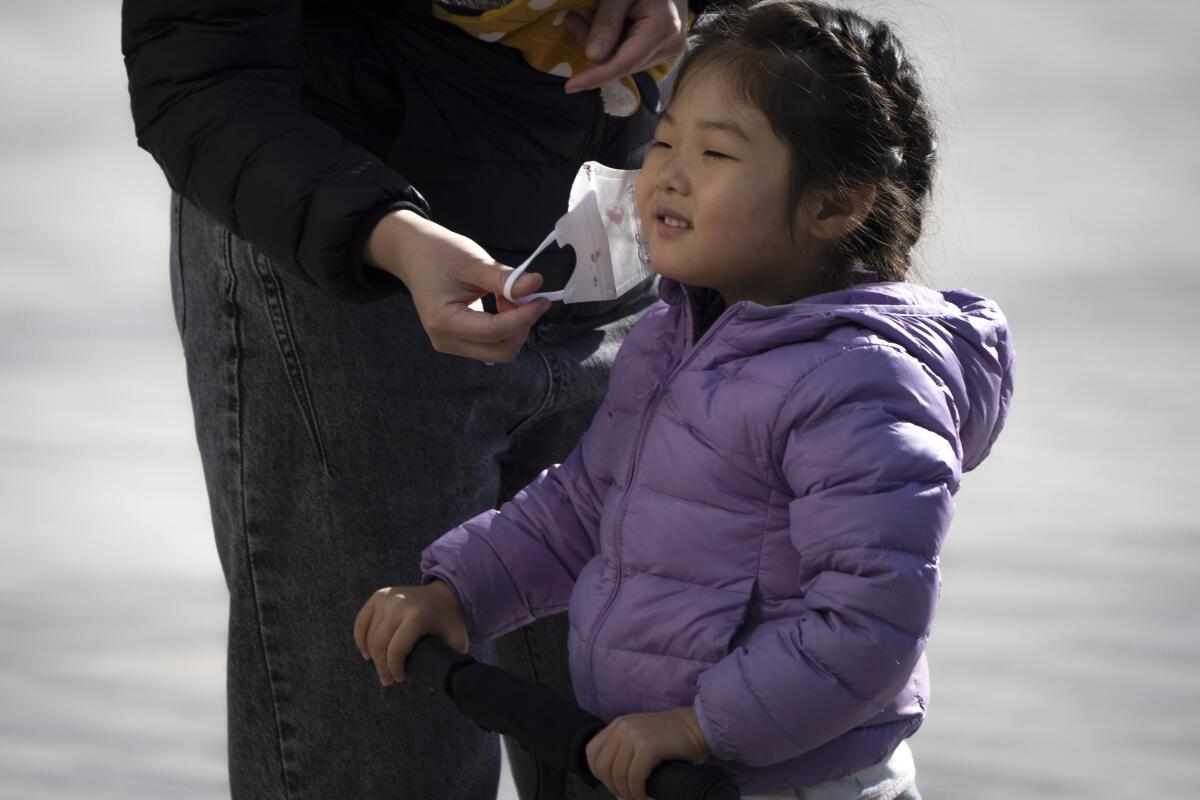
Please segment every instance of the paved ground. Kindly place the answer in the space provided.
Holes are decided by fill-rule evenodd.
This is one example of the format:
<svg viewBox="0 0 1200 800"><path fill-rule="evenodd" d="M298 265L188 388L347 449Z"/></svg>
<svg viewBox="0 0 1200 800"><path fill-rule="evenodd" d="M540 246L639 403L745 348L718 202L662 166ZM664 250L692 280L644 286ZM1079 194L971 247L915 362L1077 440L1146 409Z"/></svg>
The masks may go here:
<svg viewBox="0 0 1200 800"><path fill-rule="evenodd" d="M1181 798L1195 795L1200 747L1200 509L1197 504L1196 360L1191 350L1200 286L1195 228L1200 67L1192 46L1200 5L1162 0L1140 3L1023 0L1006 4L907 1L876 4L919 42L943 111L945 164L939 210L922 257L936 285L969 287L997 298L1010 315L1019 351L1018 387L1010 423L992 458L967 480L944 559L943 603L931 647L936 692L927 725L913 741L927 798ZM134 148L118 53L117 2L14 3L0 2L0 670L0 797L33 800L88 798L214 798L223 795L223 591L213 547L166 283L166 188L150 157Z"/></svg>

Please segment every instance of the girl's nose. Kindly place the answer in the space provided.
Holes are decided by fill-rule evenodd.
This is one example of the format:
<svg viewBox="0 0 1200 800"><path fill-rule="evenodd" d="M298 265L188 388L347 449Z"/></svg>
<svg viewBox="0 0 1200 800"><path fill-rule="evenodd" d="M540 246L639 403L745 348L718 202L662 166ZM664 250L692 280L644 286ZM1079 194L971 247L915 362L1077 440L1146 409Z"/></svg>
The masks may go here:
<svg viewBox="0 0 1200 800"><path fill-rule="evenodd" d="M655 186L661 193L671 189L681 194L686 194L688 190L688 184L681 160L673 153L668 153L662 161L655 177Z"/></svg>

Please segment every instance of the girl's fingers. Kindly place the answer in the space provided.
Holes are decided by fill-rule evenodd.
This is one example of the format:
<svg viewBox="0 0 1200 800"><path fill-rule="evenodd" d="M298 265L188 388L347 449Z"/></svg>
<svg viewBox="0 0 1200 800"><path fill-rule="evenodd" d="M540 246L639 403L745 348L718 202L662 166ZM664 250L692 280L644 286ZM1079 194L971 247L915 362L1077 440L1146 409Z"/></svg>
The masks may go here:
<svg viewBox="0 0 1200 800"><path fill-rule="evenodd" d="M389 674L397 682L402 682L405 677L405 662L417 639L421 634L416 625L402 625L397 628L387 647L387 666Z"/></svg>
<svg viewBox="0 0 1200 800"><path fill-rule="evenodd" d="M387 659L387 649L395 631L399 626L400 620L396 619L385 610L378 613L374 619L371 629L368 635L368 649L381 682L385 686L391 685L393 680L388 668Z"/></svg>
<svg viewBox="0 0 1200 800"><path fill-rule="evenodd" d="M628 774L628 784L631 790L630 796L635 800L650 800L646 794L646 783L650 773L656 765L650 760L639 754L636 754L630 766Z"/></svg>
<svg viewBox="0 0 1200 800"><path fill-rule="evenodd" d="M604 737L607 727L590 740L585 749L585 753L589 767L594 777L598 780L604 780L601 778L598 757L603 747L604 741Z"/></svg>
<svg viewBox="0 0 1200 800"><path fill-rule="evenodd" d="M613 759L611 770L611 779L614 787L614 793L623 798L634 798L633 793L630 788L629 779L630 764L634 755L634 748L631 742L626 738L622 737L615 748L616 752Z"/></svg>
<svg viewBox="0 0 1200 800"><path fill-rule="evenodd" d="M375 603L371 597L362 607L356 616L354 627L354 638L357 648L364 659L369 659L370 657L367 647L367 634L370 628L370 623L373 616Z"/></svg>
<svg viewBox="0 0 1200 800"><path fill-rule="evenodd" d="M613 763L617 749L617 742L610 736L603 741L596 751L595 757L589 759L594 776L603 783L610 792L618 794L612 778Z"/></svg>

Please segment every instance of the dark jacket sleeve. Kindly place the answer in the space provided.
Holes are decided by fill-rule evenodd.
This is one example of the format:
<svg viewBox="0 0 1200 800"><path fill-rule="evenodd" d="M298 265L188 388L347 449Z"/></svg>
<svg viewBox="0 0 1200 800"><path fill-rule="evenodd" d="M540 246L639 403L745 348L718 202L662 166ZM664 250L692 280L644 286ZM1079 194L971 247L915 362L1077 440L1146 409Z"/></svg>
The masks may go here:
<svg viewBox="0 0 1200 800"><path fill-rule="evenodd" d="M300 42L302 11L301 0L123 0L122 42L138 144L155 156L171 187L282 266L349 300L364 302L387 296L404 287L394 276L361 261L361 248L372 225L392 209L407 208L430 217L428 202L400 175L311 114L301 104Z"/></svg>

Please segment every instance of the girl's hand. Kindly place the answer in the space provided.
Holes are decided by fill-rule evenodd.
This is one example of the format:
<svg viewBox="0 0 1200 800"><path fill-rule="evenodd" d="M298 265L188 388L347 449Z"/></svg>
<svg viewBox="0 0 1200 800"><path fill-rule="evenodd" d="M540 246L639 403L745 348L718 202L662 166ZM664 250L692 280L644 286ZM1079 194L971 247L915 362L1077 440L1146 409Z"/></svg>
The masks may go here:
<svg viewBox="0 0 1200 800"><path fill-rule="evenodd" d="M479 244L409 210L401 210L385 216L372 231L364 250L365 261L398 276L409 289L422 324L436 351L490 362L513 362L527 338L531 327L550 306L550 301L541 298L523 305L510 302L503 298L503 285L512 269L493 260ZM534 293L543 282L540 275L525 273L514 284L513 297ZM498 314L471 309L473 303L489 293L498 295Z"/></svg>
<svg viewBox="0 0 1200 800"><path fill-rule="evenodd" d="M683 54L686 36L687 0L601 0L596 8L570 12L564 20L568 30L582 48L586 43L585 56L596 65L568 79L564 89L568 94L593 88L652 67Z"/></svg>
<svg viewBox="0 0 1200 800"><path fill-rule="evenodd" d="M386 587L375 592L358 613L354 627L355 642L364 659L372 659L383 687L403 681L405 661L417 641L427 633L439 636L458 652L467 652L469 642L462 607L454 591L444 581L436 580L425 586Z"/></svg>
<svg viewBox="0 0 1200 800"><path fill-rule="evenodd" d="M618 717L591 740L585 749L592 774L612 793L622 800L647 800L645 784L650 772L664 760L678 759L697 764L704 762L711 754L691 706L668 711L634 714Z"/></svg>

